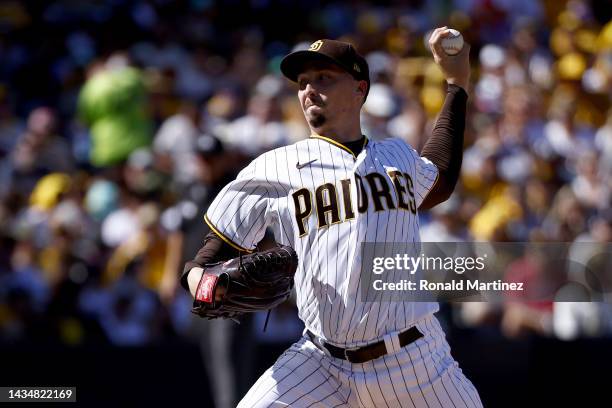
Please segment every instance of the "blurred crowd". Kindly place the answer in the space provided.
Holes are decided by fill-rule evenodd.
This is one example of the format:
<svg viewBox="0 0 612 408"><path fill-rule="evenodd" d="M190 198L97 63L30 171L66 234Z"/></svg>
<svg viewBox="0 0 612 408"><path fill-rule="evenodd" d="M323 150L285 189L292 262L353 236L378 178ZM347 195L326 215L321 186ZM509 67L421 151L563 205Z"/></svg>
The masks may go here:
<svg viewBox="0 0 612 408"><path fill-rule="evenodd" d="M317 38L339 38L353 42L369 61L372 84L362 115L364 133L372 140L398 136L420 150L444 101L445 82L426 47L428 31L444 24L460 30L472 47L472 74L462 175L456 191L449 201L421 216L422 241L590 242L608 245L611 239L612 139L612 26L610 10L595 1L472 0L361 2L231 2L140 0L90 2L56 1L39 3L8 1L0 3L0 236L0 343L36 342L38 338L70 345L99 341L120 345L144 345L191 332L190 298L178 285L177 275L185 261L194 255L208 230L201 218L214 195L250 160L264 151L309 137L293 85L279 74L279 59L293 49L304 48ZM611 335L612 315L605 304L510 303L498 307L476 303L453 307L449 324L499 328L507 337L530 333L565 338ZM260 334L261 341L283 341L301 330L293 315L279 312L269 334ZM537 262L525 259L507 269L510 277L520 273L537 281Z"/></svg>

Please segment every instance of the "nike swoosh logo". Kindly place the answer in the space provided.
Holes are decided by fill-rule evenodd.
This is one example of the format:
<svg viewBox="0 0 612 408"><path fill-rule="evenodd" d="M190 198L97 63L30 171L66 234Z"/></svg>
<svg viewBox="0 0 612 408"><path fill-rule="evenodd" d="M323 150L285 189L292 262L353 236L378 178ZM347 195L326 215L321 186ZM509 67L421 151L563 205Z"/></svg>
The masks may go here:
<svg viewBox="0 0 612 408"><path fill-rule="evenodd" d="M297 169L301 169L308 165L309 165L318 160L316 159L314 159L305 163L300 164L299 162L295 164Z"/></svg>

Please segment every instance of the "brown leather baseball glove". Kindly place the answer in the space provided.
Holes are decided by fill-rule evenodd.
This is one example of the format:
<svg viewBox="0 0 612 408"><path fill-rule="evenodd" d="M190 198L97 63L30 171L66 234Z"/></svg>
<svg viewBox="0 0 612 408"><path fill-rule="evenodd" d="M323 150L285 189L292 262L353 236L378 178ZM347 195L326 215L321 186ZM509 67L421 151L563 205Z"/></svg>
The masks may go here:
<svg viewBox="0 0 612 408"><path fill-rule="evenodd" d="M192 313L208 318L235 318L247 313L269 310L279 305L289 297L294 284L294 276L297 269L298 261L297 255L292 247L280 245L279 247L234 258L224 262L205 265L195 296ZM215 292L221 286L226 289L220 301L215 299Z"/></svg>

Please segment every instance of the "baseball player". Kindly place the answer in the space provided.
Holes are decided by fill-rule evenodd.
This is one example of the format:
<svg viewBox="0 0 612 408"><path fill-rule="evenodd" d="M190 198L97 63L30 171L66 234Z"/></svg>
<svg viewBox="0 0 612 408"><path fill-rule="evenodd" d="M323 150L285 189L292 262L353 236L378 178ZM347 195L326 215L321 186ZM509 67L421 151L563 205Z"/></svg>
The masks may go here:
<svg viewBox="0 0 612 408"><path fill-rule="evenodd" d="M305 325L304 336L289 348L258 380L240 402L239 407L435 407L469 408L482 406L478 393L451 356L443 331L433 314L439 309L437 303L413 302L364 302L360 300L361 242L395 242L420 244L418 209L429 208L447 199L454 189L461 164L469 72L468 45L456 56L446 55L441 46L441 40L449 35L449 29L443 27L435 30L429 41L435 60L443 70L448 84L446 99L433 132L420 154L400 139L369 140L360 130L360 111L370 86L368 65L351 44L325 39L314 42L309 49L292 53L282 59L281 70L285 76L299 85L298 98L312 134L307 140L267 152L257 158L220 192L208 209L204 219L212 231L194 260L186 265L181 281L197 300L202 286L218 300L223 298L224 285L212 285L206 273L206 264L254 251L267 228L271 228L278 243L294 248L299 260L295 277L298 311Z"/></svg>

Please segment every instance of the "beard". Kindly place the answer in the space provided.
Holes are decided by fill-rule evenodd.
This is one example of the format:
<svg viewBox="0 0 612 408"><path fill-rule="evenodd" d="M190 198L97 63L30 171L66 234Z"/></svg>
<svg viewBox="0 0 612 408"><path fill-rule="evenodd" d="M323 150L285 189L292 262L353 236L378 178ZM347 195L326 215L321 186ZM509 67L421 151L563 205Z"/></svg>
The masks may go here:
<svg viewBox="0 0 612 408"><path fill-rule="evenodd" d="M325 115L321 114L313 114L307 119L310 126L314 128L318 128L325 124L325 123L327 119Z"/></svg>

